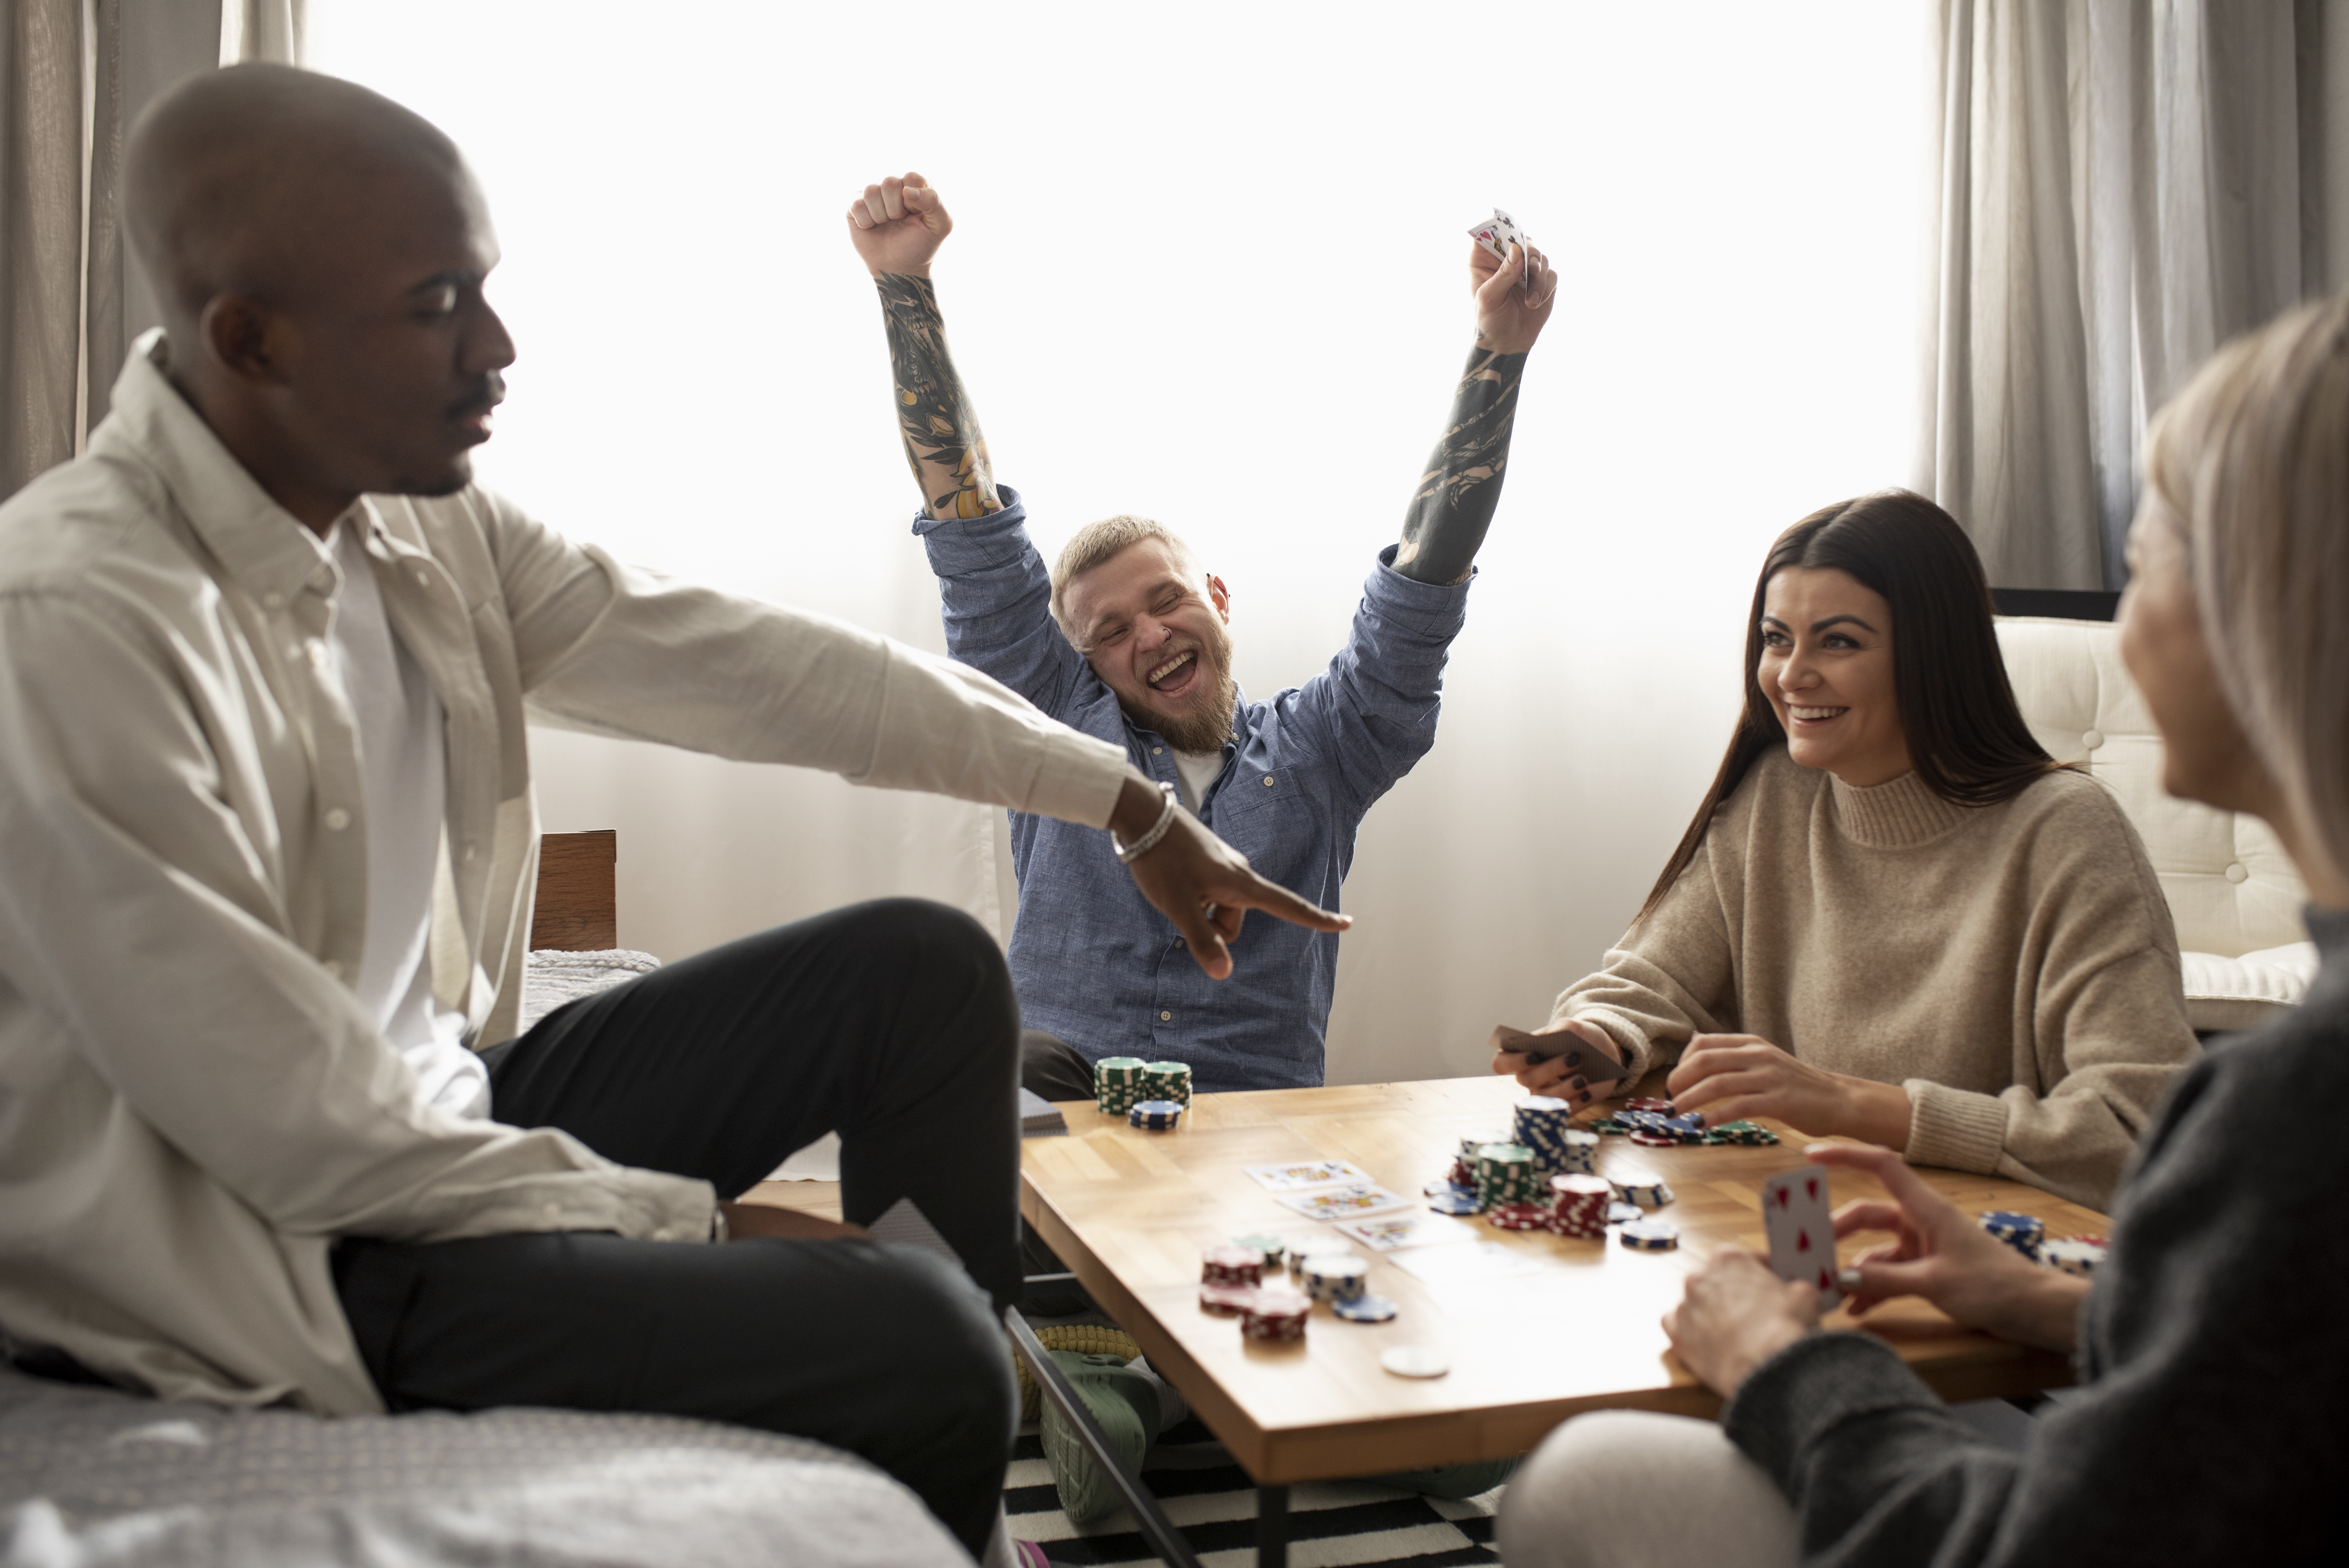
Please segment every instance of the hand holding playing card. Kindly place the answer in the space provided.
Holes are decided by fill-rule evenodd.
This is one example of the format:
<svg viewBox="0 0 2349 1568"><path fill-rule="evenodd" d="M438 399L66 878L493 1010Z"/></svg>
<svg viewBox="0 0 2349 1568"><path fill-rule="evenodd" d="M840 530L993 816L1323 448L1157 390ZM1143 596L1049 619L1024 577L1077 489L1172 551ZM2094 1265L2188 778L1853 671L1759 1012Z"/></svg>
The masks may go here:
<svg viewBox="0 0 2349 1568"><path fill-rule="evenodd" d="M1625 1077L1619 1048L1603 1028L1588 1021L1569 1019L1556 1023L1530 1035L1504 1026L1495 1030L1493 1072L1514 1077L1530 1092L1562 1099L1579 1109L1591 1105L1608 1084Z"/></svg>
<svg viewBox="0 0 2349 1568"><path fill-rule="evenodd" d="M1689 1277L1681 1304L1664 1315L1662 1325L1674 1351L1691 1372L1725 1398L1733 1396L1754 1368L1816 1326L1820 1310L1812 1287L1778 1279L1755 1253L1742 1248L1723 1246Z"/></svg>
<svg viewBox="0 0 2349 1568"><path fill-rule="evenodd" d="M1541 252L1521 239L1511 223L1489 239L1474 240L1470 256L1471 282L1476 304L1478 346L1510 355L1530 352L1554 306L1558 280Z"/></svg>
<svg viewBox="0 0 2349 1568"><path fill-rule="evenodd" d="M2079 1299L2086 1293L2088 1280L2038 1266L1987 1232L1920 1180L1900 1157L1887 1149L1821 1144L1806 1151L1814 1164L1866 1171L1884 1185L1892 1201L1859 1201L1844 1205L1832 1218L1837 1238L1867 1232L1889 1232L1896 1243L1859 1255L1850 1272L1857 1275L1847 1304L1854 1317L1895 1296L1914 1295L1930 1302L1955 1321L2021 1343L2067 1352L2074 1348Z"/></svg>
<svg viewBox="0 0 2349 1568"><path fill-rule="evenodd" d="M848 209L852 242L871 273L927 277L930 262L954 225L938 195L918 173L909 172L902 179L893 175L868 188Z"/></svg>

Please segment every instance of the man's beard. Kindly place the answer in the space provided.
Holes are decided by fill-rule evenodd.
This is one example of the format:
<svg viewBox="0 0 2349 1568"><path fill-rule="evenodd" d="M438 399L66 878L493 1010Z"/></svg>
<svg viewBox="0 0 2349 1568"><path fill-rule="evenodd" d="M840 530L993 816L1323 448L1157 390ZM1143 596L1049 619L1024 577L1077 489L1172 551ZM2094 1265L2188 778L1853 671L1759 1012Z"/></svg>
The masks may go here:
<svg viewBox="0 0 2349 1568"><path fill-rule="evenodd" d="M1143 716L1150 727L1176 750L1196 754L1219 752L1232 736L1237 687L1230 670L1232 644L1227 631L1219 624L1210 625L1207 645L1201 650L1202 660L1212 654L1214 660L1213 702L1194 707L1179 717L1154 711Z"/></svg>

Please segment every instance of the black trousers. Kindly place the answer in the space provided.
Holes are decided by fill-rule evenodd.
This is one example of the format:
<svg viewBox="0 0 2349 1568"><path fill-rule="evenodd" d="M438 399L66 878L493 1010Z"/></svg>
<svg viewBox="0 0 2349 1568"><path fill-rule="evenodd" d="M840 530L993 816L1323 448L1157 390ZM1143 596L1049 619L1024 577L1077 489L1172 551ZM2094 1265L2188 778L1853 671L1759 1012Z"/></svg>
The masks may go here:
<svg viewBox="0 0 2349 1568"><path fill-rule="evenodd" d="M431 1244L347 1239L335 1253L339 1295L373 1379L393 1410L525 1405L691 1416L817 1439L867 1457L904 1480L976 1555L993 1527L1017 1410L1013 1376L995 1312L1019 1292L1017 1006L999 947L975 921L935 903L893 899L850 907L732 943L564 1007L489 1057L497 1120L563 1129L613 1161L703 1179L731 1198L827 1130L841 1133L843 1217L864 1223L908 1196L964 1259L968 1277L929 1252L874 1243L759 1240L716 1246L631 1241L604 1233L521 1233Z"/></svg>

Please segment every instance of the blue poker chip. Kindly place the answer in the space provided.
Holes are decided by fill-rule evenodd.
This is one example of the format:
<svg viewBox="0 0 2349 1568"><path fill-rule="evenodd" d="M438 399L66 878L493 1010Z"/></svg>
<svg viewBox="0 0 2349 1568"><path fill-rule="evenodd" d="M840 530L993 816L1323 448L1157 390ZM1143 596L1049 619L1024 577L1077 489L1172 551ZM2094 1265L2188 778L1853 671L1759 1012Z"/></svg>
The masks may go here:
<svg viewBox="0 0 2349 1568"><path fill-rule="evenodd" d="M1478 1201L1473 1191L1452 1187L1429 1196L1429 1207L1437 1212L1453 1215L1473 1214L1478 1212Z"/></svg>
<svg viewBox="0 0 2349 1568"><path fill-rule="evenodd" d="M1619 1229L1621 1245L1636 1250L1655 1251L1671 1250L1679 1244L1677 1228L1666 1222L1651 1219L1644 1219L1625 1223Z"/></svg>
<svg viewBox="0 0 2349 1568"><path fill-rule="evenodd" d="M1170 1100L1147 1100L1136 1103L1129 1109L1127 1117L1130 1125L1147 1130L1161 1131L1174 1130L1185 1109L1180 1103Z"/></svg>
<svg viewBox="0 0 2349 1568"><path fill-rule="evenodd" d="M1399 1307L1391 1299L1373 1295L1364 1295L1350 1300L1333 1303L1330 1309L1336 1316L1347 1322L1375 1324L1391 1321L1398 1315Z"/></svg>

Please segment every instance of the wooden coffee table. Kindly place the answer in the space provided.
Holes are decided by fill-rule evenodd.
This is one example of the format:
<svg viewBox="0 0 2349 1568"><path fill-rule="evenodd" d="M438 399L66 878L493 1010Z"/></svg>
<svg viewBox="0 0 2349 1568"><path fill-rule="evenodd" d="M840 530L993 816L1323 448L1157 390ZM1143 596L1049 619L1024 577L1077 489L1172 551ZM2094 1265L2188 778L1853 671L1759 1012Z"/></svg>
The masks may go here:
<svg viewBox="0 0 2349 1568"><path fill-rule="evenodd" d="M1176 1132L1143 1133L1079 1101L1062 1104L1071 1134L1023 1143L1022 1212L1106 1313L1129 1332L1262 1490L1265 1561L1278 1561L1288 1484L1522 1455L1564 1418L1590 1408L1635 1408L1713 1418L1721 1403L1671 1357L1659 1319L1681 1296L1683 1278L1713 1244L1764 1245L1757 1194L1767 1177L1802 1164L1806 1138L1778 1125L1779 1146L1649 1149L1610 1136L1598 1153L1599 1174L1646 1170L1670 1182L1677 1200L1660 1212L1681 1230L1681 1249L1655 1254L1536 1233L1504 1233L1469 1217L1476 1236L1538 1260L1539 1272L1472 1287L1427 1284L1397 1265L1398 1254L1371 1255L1370 1290L1399 1304L1399 1318L1378 1326L1349 1324L1317 1307L1301 1346L1246 1342L1235 1320L1208 1315L1196 1305L1202 1248L1246 1233L1343 1239L1278 1204L1242 1168L1315 1158L1348 1158L1392 1190L1413 1197L1447 1169L1462 1135L1506 1129L1520 1089L1511 1079L1482 1078L1199 1096ZM1909 1300L1879 1306L1866 1322L1947 1399L2014 1397L2071 1383L2067 1359L1961 1328L1929 1305ZM2016 1209L2044 1217L2051 1235L2105 1233L2106 1216L2016 1182L1923 1168L1921 1177L1964 1210ZM1394 1345L1431 1346L1450 1360L1449 1375L1422 1381L1388 1374L1379 1353ZM1882 1193L1872 1178L1841 1171L1830 1174L1835 1202ZM1860 1237L1839 1249L1846 1258L1885 1239ZM1831 1330L1854 1327L1839 1309L1826 1320Z"/></svg>

